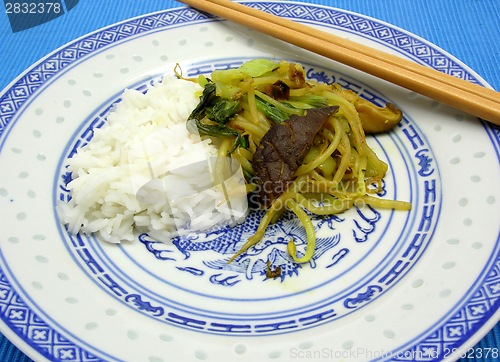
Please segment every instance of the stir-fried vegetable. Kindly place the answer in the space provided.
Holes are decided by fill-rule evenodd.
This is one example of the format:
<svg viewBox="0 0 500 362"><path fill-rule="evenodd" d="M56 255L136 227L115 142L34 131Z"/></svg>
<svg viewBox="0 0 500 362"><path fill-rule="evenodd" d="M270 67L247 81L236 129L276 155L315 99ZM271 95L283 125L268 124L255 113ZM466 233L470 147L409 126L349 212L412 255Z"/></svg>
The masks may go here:
<svg viewBox="0 0 500 362"><path fill-rule="evenodd" d="M290 114L287 113L258 97L255 97L257 110L262 113L273 121L277 124L281 124L289 118Z"/></svg>
<svg viewBox="0 0 500 362"><path fill-rule="evenodd" d="M211 82L206 83L202 94L200 98L200 102L190 115L187 122L187 127L190 132L219 138L236 137L232 149L228 152L231 153L239 146L246 148L247 144L246 140L242 138L240 133L233 129L226 127L229 121L239 110L240 102L238 101L222 98L216 95L216 85ZM205 118L217 124L206 124L201 121Z"/></svg>
<svg viewBox="0 0 500 362"><path fill-rule="evenodd" d="M387 165L376 156L366 143L365 132L387 131L402 120L402 113L397 107L389 103L385 108L380 108L351 91L344 90L337 84L327 84L306 80L306 73L300 64L264 59L257 59L248 62L236 69L214 71L209 79L201 77L197 80L204 89L199 103L190 116L187 124L188 130L207 136L226 139L223 144L229 155L240 162L251 193L258 196L259 202L267 210L256 232L230 261L238 257L262 238L269 223L276 221L287 208L294 212L306 228L308 239L304 257L298 258L293 240L288 245L288 251L297 263L309 261L314 251L315 238L313 224L303 209L319 215L333 214L345 211L359 201L379 207L407 210L412 206L406 202L380 199L367 194L378 190L368 186L380 183L387 170ZM317 205L311 195L319 196L327 204ZM234 138L231 150L227 138Z"/></svg>

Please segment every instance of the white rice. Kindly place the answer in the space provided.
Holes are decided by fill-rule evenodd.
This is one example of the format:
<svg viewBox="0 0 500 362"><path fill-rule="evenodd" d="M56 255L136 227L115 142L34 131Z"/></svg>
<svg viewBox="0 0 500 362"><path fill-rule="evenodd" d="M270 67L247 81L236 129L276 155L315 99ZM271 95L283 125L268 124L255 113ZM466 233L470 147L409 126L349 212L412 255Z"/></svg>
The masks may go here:
<svg viewBox="0 0 500 362"><path fill-rule="evenodd" d="M162 82L151 86L145 94L135 90L125 90L121 101L107 118L107 125L95 130L93 139L69 160L68 171L72 172L73 178L67 185L72 197L68 203L61 202L57 206L58 217L72 235L81 232L88 234L93 233L108 242L117 243L125 240L134 241L134 231L145 232L157 240L167 242L177 235L179 227L193 222L201 228L206 226L207 215L221 202L221 194L208 189L200 194L199 190L210 183L201 167L186 167L186 165L203 165L208 157L216 157L217 149L208 139L201 141L199 136L188 133L185 125L186 119L199 101L194 93L202 90L197 84L166 75ZM166 196L165 187L170 194Z"/></svg>

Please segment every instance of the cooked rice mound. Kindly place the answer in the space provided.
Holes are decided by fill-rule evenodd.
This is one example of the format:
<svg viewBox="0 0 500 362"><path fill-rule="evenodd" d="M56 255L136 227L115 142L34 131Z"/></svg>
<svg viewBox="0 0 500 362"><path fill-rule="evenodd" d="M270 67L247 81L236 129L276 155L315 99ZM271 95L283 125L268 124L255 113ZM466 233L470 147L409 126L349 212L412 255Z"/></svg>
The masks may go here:
<svg viewBox="0 0 500 362"><path fill-rule="evenodd" d="M107 123L101 128L95 129L93 139L68 160L67 170L72 173L72 181L67 184L72 197L69 202L60 202L57 206L58 217L72 235L82 232L95 235L111 243L134 239L134 231L148 233L152 238L166 242L176 235L176 226L187 223L197 216L206 214L206 210L213 210L220 195L198 197L194 191L200 183L200 170L194 167L181 167L217 156L217 149L210 142L188 132L185 125L186 120L199 101L195 93L202 90L198 84L166 75L162 81L150 86L146 93L126 89L120 101L107 117ZM168 186L176 190L175 184L184 186L183 194L168 200L163 189L165 174L169 177Z"/></svg>

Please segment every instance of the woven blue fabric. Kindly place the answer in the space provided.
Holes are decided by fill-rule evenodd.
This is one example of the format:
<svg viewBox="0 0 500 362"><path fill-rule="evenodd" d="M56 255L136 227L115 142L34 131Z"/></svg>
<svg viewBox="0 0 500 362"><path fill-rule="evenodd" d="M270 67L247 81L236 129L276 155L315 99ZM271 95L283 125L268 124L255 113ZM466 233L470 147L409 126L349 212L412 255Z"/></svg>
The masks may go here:
<svg viewBox="0 0 500 362"><path fill-rule="evenodd" d="M0 361L5 362L30 362L33 361L24 354L14 345L6 338L2 335L0 335Z"/></svg>
<svg viewBox="0 0 500 362"><path fill-rule="evenodd" d="M468 65L489 83L494 88L500 91L500 2L492 0L315 0L303 0L307 2L336 7L376 18L400 27L417 35L437 45ZM105 26L140 15L183 5L172 0L93 0L91 1L73 1L71 11L39 26L13 33L6 12L0 15L0 89L3 89L28 67L52 51L72 40ZM500 345L500 325L496 325L474 348L466 352L466 356L459 361L497 361ZM0 362L26 362L31 360L0 334Z"/></svg>
<svg viewBox="0 0 500 362"><path fill-rule="evenodd" d="M496 362L500 360L500 344L500 324L497 324L482 340L473 347L468 350L463 352L460 359L460 362L468 362L473 361L480 362Z"/></svg>

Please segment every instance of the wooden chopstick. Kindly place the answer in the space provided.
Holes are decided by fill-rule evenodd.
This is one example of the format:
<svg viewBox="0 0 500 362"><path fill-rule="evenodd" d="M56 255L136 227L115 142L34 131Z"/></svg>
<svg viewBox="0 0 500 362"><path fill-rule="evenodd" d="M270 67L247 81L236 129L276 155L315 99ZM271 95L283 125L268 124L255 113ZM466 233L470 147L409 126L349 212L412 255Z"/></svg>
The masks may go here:
<svg viewBox="0 0 500 362"><path fill-rule="evenodd" d="M423 75L457 87L462 89L489 99L500 104L500 94L493 90L481 86L449 75L444 73L422 65L387 53L361 44L356 43L335 35L320 30L316 30L308 26L279 17L229 0L206 0L208 1L247 14L251 16L260 18L303 33L312 35L318 38L339 46L346 48L391 64Z"/></svg>
<svg viewBox="0 0 500 362"><path fill-rule="evenodd" d="M500 93L488 88L483 87L412 62L333 35L311 27L282 18L227 0L179 0L188 5L261 32L347 65L436 100L496 124L500 126Z"/></svg>

